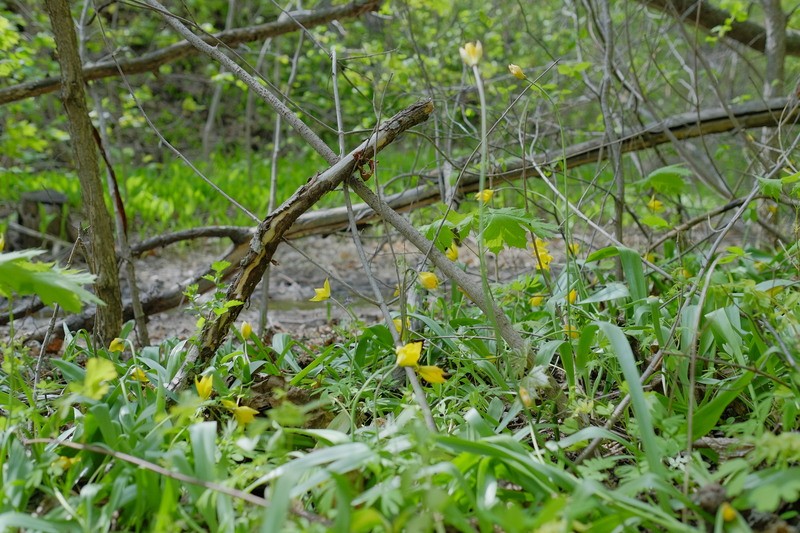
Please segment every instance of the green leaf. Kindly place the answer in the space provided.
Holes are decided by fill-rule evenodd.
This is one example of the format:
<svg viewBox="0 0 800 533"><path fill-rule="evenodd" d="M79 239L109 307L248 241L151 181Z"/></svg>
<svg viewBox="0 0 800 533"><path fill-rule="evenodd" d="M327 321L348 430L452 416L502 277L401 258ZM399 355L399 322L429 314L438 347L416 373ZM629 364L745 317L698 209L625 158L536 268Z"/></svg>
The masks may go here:
<svg viewBox="0 0 800 533"><path fill-rule="evenodd" d="M732 383L718 387L720 392L715 398L698 409L694 414L692 432L692 439L695 440L704 436L710 432L716 425L726 407L741 394L741 393L750 383L755 375L751 372L746 372Z"/></svg>
<svg viewBox="0 0 800 533"><path fill-rule="evenodd" d="M34 294L40 297L46 305L58 304L65 310L71 313L80 312L82 303L89 303L102 304L101 300L83 288L83 284L91 284L94 280L94 276L88 273L61 269L51 263L35 263L30 260L43 252L39 250L25 250L11 253L0 253L0 294L7 296L14 294L23 296Z"/></svg>
<svg viewBox="0 0 800 533"><path fill-rule="evenodd" d="M543 239L547 238L552 235L553 226L533 220L525 210L516 208L501 208L497 209L487 209L485 213L485 227L483 233L484 243L488 249L494 253L498 253L505 246L525 249L528 242L528 233L532 232Z"/></svg>
<svg viewBox="0 0 800 533"><path fill-rule="evenodd" d="M763 194L771 197L777 201L779 199L782 192L782 188L783 184L780 179L773 179L761 178L757 178L759 184L759 188Z"/></svg>
<svg viewBox="0 0 800 533"><path fill-rule="evenodd" d="M667 194L679 194L684 191L686 185L683 178L692 175L692 171L683 167L682 165L677 164L660 168L653 171L643 180L638 183L654 190L658 193Z"/></svg>
<svg viewBox="0 0 800 533"><path fill-rule="evenodd" d="M91 358L86 361L86 371L84 379L81 383L74 383L70 384L70 390L82 396L96 400L100 399L108 392L109 386L107 382L117 378L116 370L113 363L107 359L97 358Z"/></svg>
<svg viewBox="0 0 800 533"><path fill-rule="evenodd" d="M652 214L648 214L640 219L641 222L649 227L658 228L667 228L671 226L666 220L661 217L657 215Z"/></svg>

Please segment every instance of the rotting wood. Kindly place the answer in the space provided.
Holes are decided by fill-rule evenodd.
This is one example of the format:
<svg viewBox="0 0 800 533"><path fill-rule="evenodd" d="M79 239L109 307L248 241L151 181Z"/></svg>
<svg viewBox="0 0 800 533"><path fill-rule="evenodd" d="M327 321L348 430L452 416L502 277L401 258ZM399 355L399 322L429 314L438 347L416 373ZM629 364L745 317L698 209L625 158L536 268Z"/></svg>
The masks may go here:
<svg viewBox="0 0 800 533"><path fill-rule="evenodd" d="M299 189L285 202L259 224L252 239L234 280L229 287L226 296L226 302L244 302L248 301L285 234L299 216L310 208L324 195L353 174L361 163L371 158L406 130L427 120L434 108L431 100L424 100L410 106L384 123L361 145L321 174L315 176ZM171 391L183 390L209 361L225 338L242 309L241 304L225 308L224 312L218 315L212 313L208 315L196 344L190 348L180 369L169 385Z"/></svg>

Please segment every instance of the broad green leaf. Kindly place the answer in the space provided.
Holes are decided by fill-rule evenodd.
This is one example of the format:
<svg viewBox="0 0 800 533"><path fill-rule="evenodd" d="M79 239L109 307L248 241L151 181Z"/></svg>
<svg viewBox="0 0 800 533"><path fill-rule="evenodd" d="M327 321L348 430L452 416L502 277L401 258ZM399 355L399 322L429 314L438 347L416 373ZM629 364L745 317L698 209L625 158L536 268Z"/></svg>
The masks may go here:
<svg viewBox="0 0 800 533"><path fill-rule="evenodd" d="M67 311L73 313L80 312L82 303L102 304L101 300L82 287L86 284L91 284L94 280L94 276L90 274L71 270L64 270L50 263L35 263L30 260L43 252L39 250L25 250L20 252L0 253L0 294L7 296L14 294L23 296L35 294L40 297L46 305L58 304Z"/></svg>
<svg viewBox="0 0 800 533"><path fill-rule="evenodd" d="M783 182L779 179L770 179L758 177L759 187L763 194L771 197L777 201L780 197L782 190Z"/></svg>
<svg viewBox="0 0 800 533"><path fill-rule="evenodd" d="M684 177L691 176L692 171L683 167L682 165L678 164L664 167L654 170L643 180L638 184L643 184L646 188L651 188L658 193L665 194L679 194L684 191L685 187Z"/></svg>
<svg viewBox="0 0 800 533"><path fill-rule="evenodd" d="M746 372L732 383L728 382L722 384L718 388L720 392L716 397L696 410L693 417L692 438L696 440L708 434L716 425L722 415L725 408L740 395L743 390L750 384L755 375L751 372Z"/></svg>
<svg viewBox="0 0 800 533"><path fill-rule="evenodd" d="M663 218L657 215L653 214L649 214L644 216L640 220L641 222L649 227L656 228L667 228L671 225Z"/></svg>
<svg viewBox="0 0 800 533"><path fill-rule="evenodd" d="M483 231L483 239L487 248L494 253L498 253L505 246L526 249L528 242L528 235L531 231L544 240L552 235L552 225L533 220L530 215L522 209L514 208L501 208L497 209L487 209L485 213L485 227Z"/></svg>

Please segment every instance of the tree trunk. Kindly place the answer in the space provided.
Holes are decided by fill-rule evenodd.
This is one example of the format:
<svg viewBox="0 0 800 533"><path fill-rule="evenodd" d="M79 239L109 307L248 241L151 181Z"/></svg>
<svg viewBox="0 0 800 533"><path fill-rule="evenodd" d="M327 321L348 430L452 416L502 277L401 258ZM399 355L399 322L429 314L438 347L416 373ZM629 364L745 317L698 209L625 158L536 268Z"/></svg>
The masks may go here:
<svg viewBox="0 0 800 533"><path fill-rule="evenodd" d="M104 345L119 334L122 323L122 306L111 219L104 202L92 124L89 117L85 97L83 72L74 25L67 0L46 0L46 8L51 22L61 69L62 100L68 119L73 155L78 176L81 183L82 197L89 227L88 262L91 272L96 275L95 288L96 295L105 302L105 306L98 306L94 329L95 338Z"/></svg>

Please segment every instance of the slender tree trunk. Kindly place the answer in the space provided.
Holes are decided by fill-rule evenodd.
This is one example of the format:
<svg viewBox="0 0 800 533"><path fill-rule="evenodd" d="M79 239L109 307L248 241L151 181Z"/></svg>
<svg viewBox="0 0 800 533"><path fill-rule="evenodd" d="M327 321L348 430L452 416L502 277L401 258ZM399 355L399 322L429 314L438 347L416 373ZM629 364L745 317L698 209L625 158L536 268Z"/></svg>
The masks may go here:
<svg viewBox="0 0 800 533"><path fill-rule="evenodd" d="M85 99L84 81L76 34L68 0L46 0L46 8L51 22L61 69L62 100L68 119L73 155L78 176L81 183L82 197L89 227L88 262L92 273L96 275L95 292L107 305L98 307L94 330L95 336L99 342L105 344L118 335L122 324L122 305L111 218L105 206L97 158L97 149Z"/></svg>

